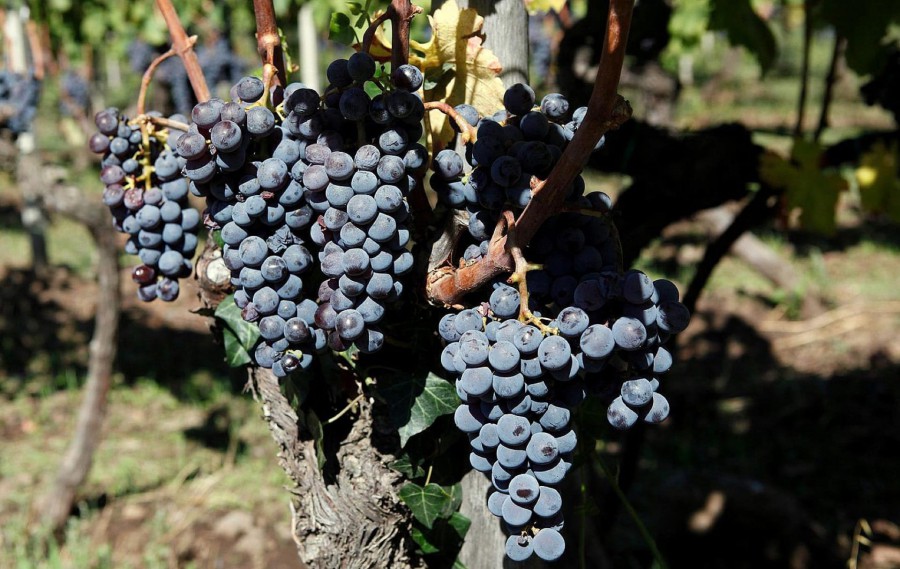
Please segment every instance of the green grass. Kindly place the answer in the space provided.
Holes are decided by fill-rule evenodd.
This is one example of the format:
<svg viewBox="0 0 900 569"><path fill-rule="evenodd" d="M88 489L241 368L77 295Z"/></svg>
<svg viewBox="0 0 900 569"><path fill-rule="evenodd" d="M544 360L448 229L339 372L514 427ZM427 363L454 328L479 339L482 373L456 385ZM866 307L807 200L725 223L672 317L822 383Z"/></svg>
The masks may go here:
<svg viewBox="0 0 900 569"><path fill-rule="evenodd" d="M173 548L171 530L179 511L198 508L205 512L241 509L264 514L285 522L287 514L285 487L290 481L273 460L275 448L264 422L259 419L258 405L248 396L224 394L205 404L181 401L156 383L144 381L130 387L120 386L111 391L104 439L95 456L93 469L87 482L80 490L82 515L70 521L64 546L39 547L41 535L30 537L26 524L31 500L41 492L57 468L60 457L68 443L81 393L73 388L36 399L29 396L0 401L0 413L7 421L27 423L26 432L0 440L0 480L7 481L0 497L0 567L21 568L34 567L86 569L114 567L167 567ZM150 535L138 556L140 563L131 565L91 532L101 514L96 505L100 495L109 504L159 504L161 509L145 523ZM203 435L230 438L221 449L203 444ZM209 415L218 412L223 419L214 424L223 432L204 433ZM130 560L135 561L135 552L130 552Z"/></svg>

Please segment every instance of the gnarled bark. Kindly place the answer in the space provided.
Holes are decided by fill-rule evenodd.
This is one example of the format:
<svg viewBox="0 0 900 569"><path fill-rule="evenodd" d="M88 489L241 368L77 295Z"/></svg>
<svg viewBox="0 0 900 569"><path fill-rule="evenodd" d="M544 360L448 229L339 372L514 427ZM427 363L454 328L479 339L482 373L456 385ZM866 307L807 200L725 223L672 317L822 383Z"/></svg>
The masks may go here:
<svg viewBox="0 0 900 569"><path fill-rule="evenodd" d="M268 369L254 368L250 376L257 398L261 402L264 417L279 448L278 459L280 465L296 484L292 491L292 530L300 558L310 567L328 569L412 568L421 566L420 561L411 559L406 550L409 523L406 509L395 494L402 476L387 466L393 457L381 453L373 445L373 407L368 401L361 401L359 412L348 435L343 439L335 457L339 470L331 480L326 479L319 467L315 440L301 431L298 414L281 391L277 378Z"/></svg>

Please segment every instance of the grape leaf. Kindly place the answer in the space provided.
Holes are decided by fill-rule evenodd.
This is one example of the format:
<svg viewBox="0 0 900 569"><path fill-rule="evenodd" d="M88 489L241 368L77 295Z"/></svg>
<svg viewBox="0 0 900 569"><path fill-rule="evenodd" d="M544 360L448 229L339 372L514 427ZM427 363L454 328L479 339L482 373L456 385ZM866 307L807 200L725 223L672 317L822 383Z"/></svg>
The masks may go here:
<svg viewBox="0 0 900 569"><path fill-rule="evenodd" d="M226 361L230 367L237 367L251 363L250 353L254 348L259 338L259 329L253 324L245 321L241 315L241 311L234 302L233 295L230 295L221 301L215 311L215 317L223 323L223 334L226 356Z"/></svg>
<svg viewBox="0 0 900 569"><path fill-rule="evenodd" d="M882 40L888 35L891 23L900 23L900 2L888 2L878 3L878 9L863 9L855 3L844 0L822 0L820 14L826 22L834 27L839 34L847 38L845 57L848 66L861 76L876 71L884 52L886 42Z"/></svg>
<svg viewBox="0 0 900 569"><path fill-rule="evenodd" d="M566 0L525 0L525 5L529 14L533 15L538 13L551 11L560 12L566 4Z"/></svg>
<svg viewBox="0 0 900 569"><path fill-rule="evenodd" d="M774 36L768 25L752 7L750 0L711 0L710 29L725 31L732 44L745 47L755 56L764 73L770 69L775 60L777 53L777 44Z"/></svg>
<svg viewBox="0 0 900 569"><path fill-rule="evenodd" d="M353 27L347 14L339 12L332 12L329 24L329 39L338 43L345 45L352 45L356 40Z"/></svg>
<svg viewBox="0 0 900 569"><path fill-rule="evenodd" d="M860 189L861 204L864 209L871 212L885 214L896 222L900 222L900 179L897 175L898 156L898 146L895 142L889 148L879 141L866 153L862 155L859 166L855 171L855 177Z"/></svg>
<svg viewBox="0 0 900 569"><path fill-rule="evenodd" d="M432 38L426 43L411 41L410 63L419 67L428 78L430 88L424 91L424 101L443 101L453 106L465 103L472 105L483 115L491 115L502 107L504 88L499 74L503 68L493 52L483 46L483 18L472 9L460 9L455 0L448 0L429 19L433 31ZM428 116L429 129L435 139L445 143L452 137L453 131L446 116L438 111L431 111ZM446 74L445 80L435 81L435 69L440 77Z"/></svg>
<svg viewBox="0 0 900 569"><path fill-rule="evenodd" d="M412 483L408 483L399 490L399 497L409 508L415 519L430 530L437 519L451 517L459 507L461 500L461 488L459 484L449 487L445 487L432 483L422 486Z"/></svg>
<svg viewBox="0 0 900 569"><path fill-rule="evenodd" d="M449 382L429 372L427 376L409 374L379 389L380 396L389 404L389 415L392 423L399 431L401 446L405 446L409 438L429 427L437 417L455 412L459 402L455 389Z"/></svg>
<svg viewBox="0 0 900 569"><path fill-rule="evenodd" d="M833 234L836 227L835 212L840 192L846 188L846 182L836 171L824 170L819 167L822 149L818 143L797 139L792 149L790 159L786 159L771 153L763 155L760 166L760 175L763 180L774 187L785 189L785 208L790 215L799 209L798 224L803 229L826 235Z"/></svg>

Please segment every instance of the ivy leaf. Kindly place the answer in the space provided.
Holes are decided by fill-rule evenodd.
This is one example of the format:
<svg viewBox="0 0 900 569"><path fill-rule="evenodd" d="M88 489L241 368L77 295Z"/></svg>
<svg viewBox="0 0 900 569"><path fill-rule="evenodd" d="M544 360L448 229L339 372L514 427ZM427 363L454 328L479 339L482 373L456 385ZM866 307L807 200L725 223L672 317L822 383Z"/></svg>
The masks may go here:
<svg viewBox="0 0 900 569"><path fill-rule="evenodd" d="M797 139L792 149L790 161L770 153L762 157L760 167L760 177L771 185L785 190L785 206L789 214L799 211L798 224L802 229L826 235L834 234L836 226L835 216L839 193L846 188L846 181L835 171L824 171L819 168L822 148L818 143Z"/></svg>
<svg viewBox="0 0 900 569"><path fill-rule="evenodd" d="M411 537L421 550L422 554L427 555L436 553L441 550L429 540L430 535L418 526L414 525L411 531Z"/></svg>
<svg viewBox="0 0 900 569"><path fill-rule="evenodd" d="M338 43L349 46L353 45L356 40L353 27L347 14L340 12L333 12L330 19L329 26L329 39Z"/></svg>
<svg viewBox="0 0 900 569"><path fill-rule="evenodd" d="M429 372L428 376L416 375L408 375L379 389L379 393L389 406L389 416L394 427L398 429L401 446L405 446L409 438L429 427L437 417L455 412L459 400L454 387L447 381Z"/></svg>
<svg viewBox="0 0 900 569"><path fill-rule="evenodd" d="M403 454L401 457L389 464L390 468L402 474L410 479L418 478L425 475L425 470L418 461L414 462L408 454Z"/></svg>
<svg viewBox="0 0 900 569"><path fill-rule="evenodd" d="M861 204L865 210L875 213L885 214L896 222L900 222L900 179L897 175L898 156L898 146L896 142L887 147L884 143L878 142L866 153L862 155L859 166L855 171L855 177L860 189Z"/></svg>
<svg viewBox="0 0 900 569"><path fill-rule="evenodd" d="M417 523L413 524L411 535L413 540L421 549L425 555L441 552L449 552L458 551L471 525L471 521L465 516L457 512L453 512L448 518L436 520L432 529L426 529ZM460 562L458 566L454 563L454 567L465 568Z"/></svg>
<svg viewBox="0 0 900 569"><path fill-rule="evenodd" d="M305 412L301 410L298 414L299 423L304 430L312 437L315 442L318 468L321 471L325 465L326 459L324 451L324 433L321 422L316 414L312 409Z"/></svg>
<svg viewBox="0 0 900 569"><path fill-rule="evenodd" d="M448 488L432 483L422 486L412 483L408 483L399 490L399 497L409 508L415 519L430 530L437 519L451 517L457 510L461 502L461 486L457 484Z"/></svg>
<svg viewBox="0 0 900 569"><path fill-rule="evenodd" d="M711 30L721 30L727 33L730 43L745 47L755 56L764 73L770 69L777 55L777 44L774 36L768 25L752 7L750 0L712 0L712 6L709 25Z"/></svg>
<svg viewBox="0 0 900 569"><path fill-rule="evenodd" d="M454 512L448 519L448 523L455 531L460 538L464 539L471 525L471 520L464 515L458 512Z"/></svg>
<svg viewBox="0 0 900 569"><path fill-rule="evenodd" d="M250 364L252 361L250 354L241 344L237 336L227 327L223 327L223 336L225 352L225 362L231 367L239 367Z"/></svg>
<svg viewBox="0 0 900 569"><path fill-rule="evenodd" d="M227 364L232 367L237 367L251 363L250 355L259 338L259 330L254 324L247 322L242 318L240 310L234 302L233 295L228 295L218 306L215 311L215 317L223 323L223 334Z"/></svg>

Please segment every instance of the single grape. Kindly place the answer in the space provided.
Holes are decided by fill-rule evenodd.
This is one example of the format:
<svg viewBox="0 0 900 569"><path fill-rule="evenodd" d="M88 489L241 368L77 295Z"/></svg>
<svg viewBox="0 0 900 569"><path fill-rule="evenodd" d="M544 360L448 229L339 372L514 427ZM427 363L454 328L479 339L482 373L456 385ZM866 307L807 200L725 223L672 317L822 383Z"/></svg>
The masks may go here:
<svg viewBox="0 0 900 569"><path fill-rule="evenodd" d="M538 499L540 491L540 486L534 475L525 473L515 476L510 482L508 489L509 495L513 502L520 505L525 506L531 505Z"/></svg>
<svg viewBox="0 0 900 569"><path fill-rule="evenodd" d="M533 538L532 543L534 554L541 559L545 561L555 561L562 557L565 550L565 541L561 534L555 529L547 528L539 531Z"/></svg>

